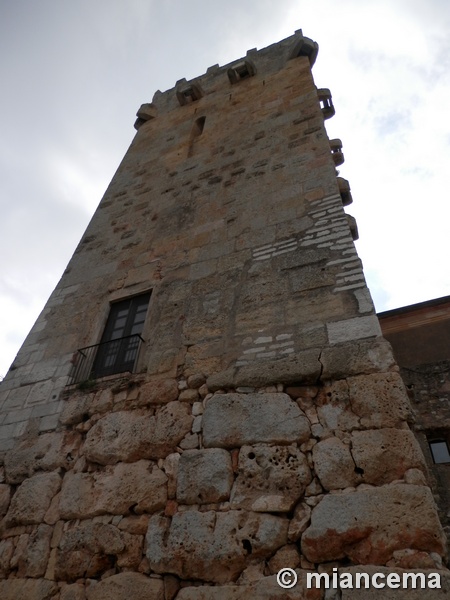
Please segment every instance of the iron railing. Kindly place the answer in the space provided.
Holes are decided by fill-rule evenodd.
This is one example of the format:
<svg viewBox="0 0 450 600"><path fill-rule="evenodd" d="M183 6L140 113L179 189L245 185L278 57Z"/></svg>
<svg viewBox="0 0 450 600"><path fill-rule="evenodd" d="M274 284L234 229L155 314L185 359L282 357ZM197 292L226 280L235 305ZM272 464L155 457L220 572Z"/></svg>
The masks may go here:
<svg viewBox="0 0 450 600"><path fill-rule="evenodd" d="M84 382L92 381L98 378L125 372L134 372L139 352L143 339L139 334L135 334L83 348L77 351L74 362L68 385L78 384Z"/></svg>

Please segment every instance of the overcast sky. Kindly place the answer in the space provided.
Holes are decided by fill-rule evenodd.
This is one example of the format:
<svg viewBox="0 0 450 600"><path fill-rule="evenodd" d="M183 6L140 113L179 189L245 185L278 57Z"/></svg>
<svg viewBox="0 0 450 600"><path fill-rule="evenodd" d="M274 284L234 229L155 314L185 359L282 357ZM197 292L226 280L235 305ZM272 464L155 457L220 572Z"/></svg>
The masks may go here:
<svg viewBox="0 0 450 600"><path fill-rule="evenodd" d="M447 264L450 233L449 185L450 133L448 114L450 103L450 1L444 0L232 0L225 2L199 0L0 0L0 299L0 375L4 375L62 273L105 190L134 135L135 112L142 103L151 101L154 91L172 88L178 79L202 75L211 64L224 64L245 55L248 48L263 48L299 30L319 43L319 55L313 73L317 86L331 88L337 115L327 123L328 136L342 139L346 161L339 171L350 182L355 203L346 209L357 218L360 236L357 247L378 312L450 294L450 272Z"/></svg>

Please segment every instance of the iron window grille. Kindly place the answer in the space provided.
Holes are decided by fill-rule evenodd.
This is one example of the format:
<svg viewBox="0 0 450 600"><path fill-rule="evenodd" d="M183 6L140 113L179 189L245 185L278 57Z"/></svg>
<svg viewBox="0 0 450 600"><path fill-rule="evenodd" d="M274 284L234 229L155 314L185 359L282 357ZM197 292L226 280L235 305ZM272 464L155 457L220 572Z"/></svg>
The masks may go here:
<svg viewBox="0 0 450 600"><path fill-rule="evenodd" d="M76 356L69 383L71 385L115 374L127 372L135 372L137 359L142 342L144 341L139 334L135 334L83 348L78 350Z"/></svg>

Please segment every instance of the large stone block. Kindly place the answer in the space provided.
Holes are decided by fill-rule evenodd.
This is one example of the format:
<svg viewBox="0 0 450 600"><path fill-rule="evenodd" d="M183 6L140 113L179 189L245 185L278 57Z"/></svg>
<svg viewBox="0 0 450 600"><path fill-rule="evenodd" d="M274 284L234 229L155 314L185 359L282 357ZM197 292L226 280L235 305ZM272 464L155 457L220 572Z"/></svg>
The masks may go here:
<svg viewBox="0 0 450 600"><path fill-rule="evenodd" d="M381 336L380 324L376 315L371 315L367 316L360 316L336 322L327 323L328 336L330 344L336 344L349 341L372 337Z"/></svg>
<svg viewBox="0 0 450 600"><path fill-rule="evenodd" d="M158 411L154 417L143 412L137 411L122 411L109 414L99 420L88 432L84 446L84 452L87 459L104 465L109 464L114 464L120 461L131 462L144 458L163 458L173 451L177 445L190 430L193 418L190 413L190 406L180 402L170 402Z"/></svg>
<svg viewBox="0 0 450 600"><path fill-rule="evenodd" d="M349 446L336 437L331 437L317 443L313 449L313 454L314 468L322 486L327 490L351 487L354 486L362 480L355 470L356 466L351 454Z"/></svg>
<svg viewBox="0 0 450 600"><path fill-rule="evenodd" d="M406 471L411 468L417 468L426 473L426 468L424 458L418 442L411 431L390 428L377 430L361 431L354 431L351 436L352 454L355 464L366 483L381 485L403 477Z"/></svg>
<svg viewBox="0 0 450 600"><path fill-rule="evenodd" d="M82 525L68 530L63 534L57 550L55 569L55 579L71 582L83 577L96 577L113 567L118 555L125 550L125 544L122 533L113 525L84 521Z"/></svg>
<svg viewBox="0 0 450 600"><path fill-rule="evenodd" d="M260 361L247 365L213 374L207 380L208 388L214 391L225 388L234 388L242 386L262 387L279 382L290 383L296 383L301 382L305 384L316 383L321 374L320 347L297 352L286 358L280 358L276 360L265 360L263 369Z"/></svg>
<svg viewBox="0 0 450 600"><path fill-rule="evenodd" d="M359 416L362 428L369 428L394 427L411 417L411 409L404 384L398 372L378 373L348 378L349 398L353 411Z"/></svg>
<svg viewBox="0 0 450 600"><path fill-rule="evenodd" d="M230 454L225 450L218 448L201 450L187 450L181 456L178 464L177 497L178 502L184 504L196 504L213 503L228 500L234 478Z"/></svg>
<svg viewBox="0 0 450 600"><path fill-rule="evenodd" d="M50 600L55 597L59 590L58 586L55 582L43 579L7 579L9 580L0 581L0 597L3 600Z"/></svg>
<svg viewBox="0 0 450 600"><path fill-rule="evenodd" d="M341 379L352 375L356 375L387 371L395 364L390 344L382 338L374 338L376 339L362 340L355 342L347 342L334 346L324 348L320 359L323 366L323 370L321 375L323 380Z"/></svg>
<svg viewBox="0 0 450 600"><path fill-rule="evenodd" d="M18 444L10 451L5 455L5 466L6 478L8 482L16 484L31 476L35 472L40 470L51 471L61 467L66 469L70 468L71 463L76 460L81 442L81 435L77 432L63 432L59 433L53 432L51 433L45 433L37 437L26 439Z"/></svg>
<svg viewBox="0 0 450 600"><path fill-rule="evenodd" d="M290 589L284 589L276 582L276 576L264 577L257 581L248 584L238 585L209 586L193 587L186 587L180 590L175 600L289 600L322 600L324 596L323 590L313 588L307 589L306 571L298 569L296 569L298 580L294 587Z"/></svg>
<svg viewBox="0 0 450 600"><path fill-rule="evenodd" d="M391 558L394 551L408 548L444 554L445 538L437 516L435 504L430 490L426 487L402 484L392 484L377 488L365 489L343 494L332 494L325 496L312 512L310 526L302 535L302 551L310 562L324 562L342 559L347 557L355 563L370 564L384 564Z"/></svg>
<svg viewBox="0 0 450 600"><path fill-rule="evenodd" d="M158 573L171 573L185 579L198 579L211 582L223 583L235 580L242 570L246 567L248 558L266 558L280 547L286 544L288 520L271 515L264 515L242 511L231 511L222 513L189 511L175 514L172 520L154 515L150 520L147 535L147 556L152 570Z"/></svg>
<svg viewBox="0 0 450 600"><path fill-rule="evenodd" d="M310 433L309 421L297 405L288 395L282 393L232 394L217 394L208 401L203 416L203 442L205 447L216 446L226 448L235 448L247 444L263 443L282 444L287 444L306 441L309 437Z"/></svg>
<svg viewBox="0 0 450 600"><path fill-rule="evenodd" d="M132 464L122 463L106 467L105 471L90 473L77 473L69 472L64 476L60 499L60 513L62 519L84 519L104 514L127 515L131 510L137 514L145 512L151 513L163 507L167 499L167 476L159 469L147 461L142 460Z"/></svg>
<svg viewBox="0 0 450 600"><path fill-rule="evenodd" d="M89 587L87 593L87 600L165 600L164 591L164 584L162 579L154 579L140 573L127 572L123 572L107 578Z"/></svg>
<svg viewBox="0 0 450 600"><path fill-rule="evenodd" d="M349 431L360 428L359 417L354 413L350 402L348 386L346 379L328 383L320 388L315 402L320 423L327 430L334 431L338 430L345 431Z"/></svg>
<svg viewBox="0 0 450 600"><path fill-rule="evenodd" d="M40 524L37 528L30 536L26 545L23 549L24 551L17 557L18 569L17 573L19 577L29 577L36 578L43 577L46 572L48 559L50 554L50 541L52 536L53 530L51 526L44 524Z"/></svg>
<svg viewBox="0 0 450 600"><path fill-rule="evenodd" d="M242 508L257 512L289 512L302 496L312 478L306 457L296 446L255 446L243 446L239 453L239 474L233 487L231 499L231 508L236 509Z"/></svg>
<svg viewBox="0 0 450 600"><path fill-rule="evenodd" d="M153 404L163 404L177 400L179 391L178 388L177 381L173 379L165 379L161 380L155 380L141 386L139 394L138 403L139 406L145 406Z"/></svg>
<svg viewBox="0 0 450 600"><path fill-rule="evenodd" d="M89 416L95 394L90 394L79 392L73 393L64 401L62 411L59 418L61 424L66 425L73 425L81 422Z"/></svg>
<svg viewBox="0 0 450 600"><path fill-rule="evenodd" d="M42 522L53 498L59 490L61 485L61 478L58 473L38 473L23 482L18 488L11 501L9 509L5 519L6 526L37 524Z"/></svg>

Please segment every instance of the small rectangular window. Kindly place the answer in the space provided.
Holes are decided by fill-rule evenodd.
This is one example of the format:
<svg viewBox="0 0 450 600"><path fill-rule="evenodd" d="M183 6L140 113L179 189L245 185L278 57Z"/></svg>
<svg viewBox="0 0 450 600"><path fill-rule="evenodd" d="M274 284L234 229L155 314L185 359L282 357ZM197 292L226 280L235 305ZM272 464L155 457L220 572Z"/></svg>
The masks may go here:
<svg viewBox="0 0 450 600"><path fill-rule="evenodd" d="M450 454L448 445L445 440L433 440L428 442L429 444L433 459L434 463L439 464L446 463L450 463Z"/></svg>

